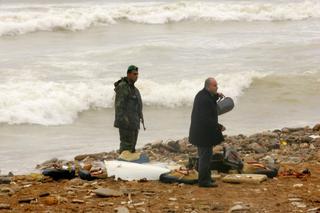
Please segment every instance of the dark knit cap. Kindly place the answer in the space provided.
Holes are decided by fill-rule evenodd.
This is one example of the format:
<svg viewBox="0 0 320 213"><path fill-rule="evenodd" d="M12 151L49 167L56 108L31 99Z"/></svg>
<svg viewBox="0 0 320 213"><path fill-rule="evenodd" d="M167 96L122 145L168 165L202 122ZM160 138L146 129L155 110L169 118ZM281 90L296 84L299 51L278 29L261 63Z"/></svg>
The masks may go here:
<svg viewBox="0 0 320 213"><path fill-rule="evenodd" d="M130 73L134 71L138 71L138 67L137 67L134 65L130 65L127 70L127 73Z"/></svg>

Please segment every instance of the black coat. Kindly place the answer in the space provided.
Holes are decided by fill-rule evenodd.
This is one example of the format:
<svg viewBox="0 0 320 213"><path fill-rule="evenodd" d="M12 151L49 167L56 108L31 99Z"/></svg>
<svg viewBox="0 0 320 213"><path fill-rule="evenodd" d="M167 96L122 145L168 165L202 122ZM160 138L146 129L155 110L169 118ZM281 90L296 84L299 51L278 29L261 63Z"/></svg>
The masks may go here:
<svg viewBox="0 0 320 213"><path fill-rule="evenodd" d="M189 135L189 140L191 144L201 147L207 147L219 144L224 140L221 130L222 126L218 123L217 104L216 102L219 96L213 96L205 89L201 90L195 97L191 118L191 123Z"/></svg>

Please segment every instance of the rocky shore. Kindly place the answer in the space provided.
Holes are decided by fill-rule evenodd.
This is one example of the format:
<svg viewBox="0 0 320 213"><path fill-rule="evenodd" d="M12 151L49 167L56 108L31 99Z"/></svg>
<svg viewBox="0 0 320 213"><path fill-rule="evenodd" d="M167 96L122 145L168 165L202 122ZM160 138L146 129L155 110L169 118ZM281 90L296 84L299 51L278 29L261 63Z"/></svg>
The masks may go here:
<svg viewBox="0 0 320 213"><path fill-rule="evenodd" d="M244 161L254 161L279 167L281 171L289 170L298 172L307 169L311 172L311 176L304 178L278 176L260 184L233 184L223 183L219 178L225 174L215 174L220 187L212 189L205 189L199 188L195 185L173 184L164 184L157 181L131 181L115 180L111 177L101 178L91 181L87 181L76 178L69 180L55 181L40 174L34 174L18 176L11 174L0 176L0 212L195 212L320 212L320 123L312 127L290 128L263 132L248 136L242 135L226 136L223 144L213 148L217 152L228 146L236 149ZM139 151L144 153L153 161L184 166L188 163L189 157L197 156L196 148L188 143L188 138L175 141L159 141L147 144ZM76 156L73 161L66 161L58 159L52 159L36 166L39 170L61 165L90 167L97 162L118 158L117 152L104 152L95 154L84 154Z"/></svg>

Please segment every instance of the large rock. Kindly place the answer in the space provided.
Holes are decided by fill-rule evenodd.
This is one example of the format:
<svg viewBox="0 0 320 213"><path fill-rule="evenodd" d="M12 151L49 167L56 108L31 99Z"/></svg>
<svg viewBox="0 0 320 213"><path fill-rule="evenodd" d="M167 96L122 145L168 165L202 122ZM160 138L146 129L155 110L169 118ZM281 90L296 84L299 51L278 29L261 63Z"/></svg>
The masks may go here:
<svg viewBox="0 0 320 213"><path fill-rule="evenodd" d="M11 177L5 177L7 176L3 177L4 176L0 177L0 184L10 184L11 182Z"/></svg>
<svg viewBox="0 0 320 213"><path fill-rule="evenodd" d="M259 144L257 143L254 143L250 144L248 148L256 152L257 153L266 153L267 151L267 149Z"/></svg>

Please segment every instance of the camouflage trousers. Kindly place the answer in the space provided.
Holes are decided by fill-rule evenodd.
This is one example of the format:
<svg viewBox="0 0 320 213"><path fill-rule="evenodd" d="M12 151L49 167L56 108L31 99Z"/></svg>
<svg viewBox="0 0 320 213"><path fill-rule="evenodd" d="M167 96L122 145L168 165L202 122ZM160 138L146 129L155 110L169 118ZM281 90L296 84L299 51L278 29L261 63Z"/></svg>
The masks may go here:
<svg viewBox="0 0 320 213"><path fill-rule="evenodd" d="M135 147L137 142L139 130L131 130L123 129L119 128L120 140L120 149L119 151L120 153L126 150L130 151L131 152L135 152Z"/></svg>

